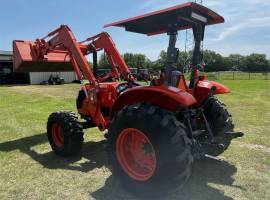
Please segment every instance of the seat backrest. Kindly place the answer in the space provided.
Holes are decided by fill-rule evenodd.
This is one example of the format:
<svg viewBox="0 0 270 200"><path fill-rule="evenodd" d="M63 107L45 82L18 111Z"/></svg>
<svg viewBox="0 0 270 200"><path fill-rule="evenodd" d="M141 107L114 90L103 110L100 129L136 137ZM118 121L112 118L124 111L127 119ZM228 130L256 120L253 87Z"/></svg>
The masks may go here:
<svg viewBox="0 0 270 200"><path fill-rule="evenodd" d="M185 78L183 74L181 74L180 76L179 74L178 80L176 86L178 88L185 91L188 91L188 89Z"/></svg>

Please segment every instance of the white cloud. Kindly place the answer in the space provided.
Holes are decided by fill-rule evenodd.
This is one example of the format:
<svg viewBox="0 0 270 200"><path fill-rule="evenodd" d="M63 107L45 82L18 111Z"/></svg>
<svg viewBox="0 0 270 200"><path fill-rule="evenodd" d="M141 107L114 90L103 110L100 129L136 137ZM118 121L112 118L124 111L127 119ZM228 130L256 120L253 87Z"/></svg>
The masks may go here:
<svg viewBox="0 0 270 200"><path fill-rule="evenodd" d="M234 34L235 33L239 31L246 26L246 23L244 23L242 24L237 25L227 28L226 29L226 30L221 33L215 41L219 41L223 40L229 36Z"/></svg>
<svg viewBox="0 0 270 200"><path fill-rule="evenodd" d="M242 23L234 25L228 28L225 28L225 30L221 32L221 33L216 40L217 41L221 41L227 38L228 37L240 32L241 32L246 29L251 29L265 27L270 27L270 17L266 17L262 18L257 18L249 19Z"/></svg>

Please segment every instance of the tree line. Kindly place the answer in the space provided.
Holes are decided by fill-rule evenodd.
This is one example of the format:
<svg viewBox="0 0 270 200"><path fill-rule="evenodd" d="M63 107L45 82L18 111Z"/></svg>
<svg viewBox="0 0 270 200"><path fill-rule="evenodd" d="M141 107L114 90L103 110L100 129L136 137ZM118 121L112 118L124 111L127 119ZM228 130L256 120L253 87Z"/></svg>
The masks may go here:
<svg viewBox="0 0 270 200"><path fill-rule="evenodd" d="M218 53L214 51L208 50L204 50L203 55L205 65L204 69L206 72L227 71L238 71L261 72L270 72L270 62L265 54L259 54L255 53L245 56L238 54L232 54L226 57L225 57ZM156 61L151 61L146 55L140 54L126 53L122 56L129 67L132 68L148 69L152 71L159 70L163 68L166 61L166 51L161 51L160 55ZM183 72L183 68L186 64L186 59L192 57L192 52L185 53L187 52L179 51L179 58L177 63L175 67L179 70ZM110 65L105 55L106 54L102 54L99 59L98 63L100 68L110 68Z"/></svg>

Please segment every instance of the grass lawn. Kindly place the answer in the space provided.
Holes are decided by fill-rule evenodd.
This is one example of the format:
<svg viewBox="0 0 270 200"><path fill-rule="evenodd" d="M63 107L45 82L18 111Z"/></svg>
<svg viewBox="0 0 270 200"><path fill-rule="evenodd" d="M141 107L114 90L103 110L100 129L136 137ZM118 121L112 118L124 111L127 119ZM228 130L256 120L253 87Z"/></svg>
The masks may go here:
<svg viewBox="0 0 270 200"><path fill-rule="evenodd" d="M116 178L112 176L107 166L106 155L104 149L105 144L103 134L94 129L85 131L85 142L82 157L70 160L57 157L52 153L45 134L47 118L50 113L59 110L75 110L75 100L79 85L66 85L62 86L26 86L0 87L0 199L123 199L136 199L121 189ZM181 191L168 197L167 199L188 199L192 200L211 199L270 199L270 81L221 81L232 89L231 94L220 97L228 106L233 114L236 130L244 132L246 137L234 141L229 149L221 157L221 161L206 159L196 162L193 167L193 173L191 178Z"/></svg>

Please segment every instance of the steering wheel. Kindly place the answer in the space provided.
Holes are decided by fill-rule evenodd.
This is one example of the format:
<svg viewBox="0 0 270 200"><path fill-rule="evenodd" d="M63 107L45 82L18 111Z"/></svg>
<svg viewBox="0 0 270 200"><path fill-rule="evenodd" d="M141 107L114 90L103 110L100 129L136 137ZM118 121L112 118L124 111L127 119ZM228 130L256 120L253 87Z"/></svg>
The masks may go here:
<svg viewBox="0 0 270 200"><path fill-rule="evenodd" d="M119 95L123 92L129 88L130 88L129 84L127 83L122 83L118 85L116 89L118 95Z"/></svg>

